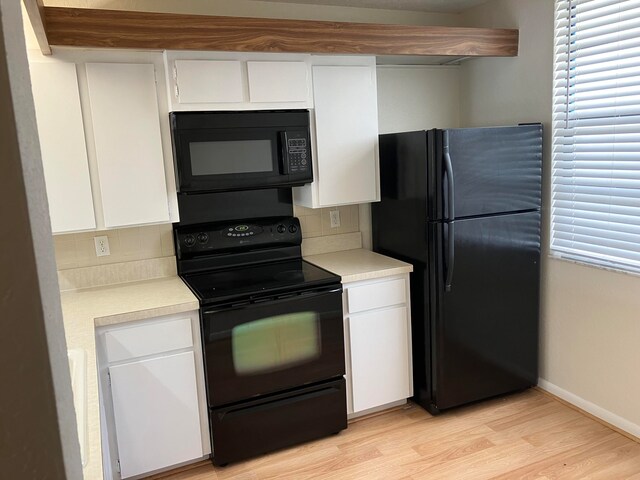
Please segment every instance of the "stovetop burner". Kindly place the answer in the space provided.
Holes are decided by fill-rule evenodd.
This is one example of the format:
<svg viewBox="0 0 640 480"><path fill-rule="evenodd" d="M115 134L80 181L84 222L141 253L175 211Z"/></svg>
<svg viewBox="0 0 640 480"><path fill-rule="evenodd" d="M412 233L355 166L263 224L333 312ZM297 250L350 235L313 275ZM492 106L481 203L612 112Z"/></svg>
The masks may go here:
<svg viewBox="0 0 640 480"><path fill-rule="evenodd" d="M250 298L282 291L296 290L340 282L340 277L305 261L300 259L281 262L273 262L195 274L183 275L183 278L199 299L201 303L218 303L243 298Z"/></svg>

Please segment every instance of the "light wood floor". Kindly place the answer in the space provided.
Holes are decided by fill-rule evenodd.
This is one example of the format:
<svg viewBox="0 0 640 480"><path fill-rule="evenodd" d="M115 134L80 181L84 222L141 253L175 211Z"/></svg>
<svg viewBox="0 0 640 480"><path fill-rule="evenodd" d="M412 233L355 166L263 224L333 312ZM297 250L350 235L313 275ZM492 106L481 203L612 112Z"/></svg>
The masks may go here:
<svg viewBox="0 0 640 480"><path fill-rule="evenodd" d="M367 480L450 479L628 479L640 480L640 444L618 433L536 390L529 391L459 409L434 417L415 405L351 423L348 429L338 435L223 468L215 468L209 463L162 478L176 480L329 479Z"/></svg>

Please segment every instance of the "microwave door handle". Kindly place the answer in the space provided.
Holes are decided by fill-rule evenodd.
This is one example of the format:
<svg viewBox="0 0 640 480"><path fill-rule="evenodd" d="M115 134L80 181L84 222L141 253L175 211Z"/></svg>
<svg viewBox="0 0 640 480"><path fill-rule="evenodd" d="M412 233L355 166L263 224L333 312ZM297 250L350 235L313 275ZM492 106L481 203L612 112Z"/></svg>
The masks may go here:
<svg viewBox="0 0 640 480"><path fill-rule="evenodd" d="M279 133L280 147L281 145L280 153L279 164L281 174L285 175L289 175L289 161L287 135L287 131L281 131Z"/></svg>

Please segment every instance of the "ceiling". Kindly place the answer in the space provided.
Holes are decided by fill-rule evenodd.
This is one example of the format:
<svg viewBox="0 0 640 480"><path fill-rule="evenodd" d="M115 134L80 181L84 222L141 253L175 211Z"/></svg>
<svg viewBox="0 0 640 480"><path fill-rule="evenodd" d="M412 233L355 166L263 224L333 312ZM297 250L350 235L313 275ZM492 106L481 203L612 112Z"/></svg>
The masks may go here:
<svg viewBox="0 0 640 480"><path fill-rule="evenodd" d="M258 0L268 2L281 2L303 4L326 5L343 6L365 8L387 9L430 12L435 12L458 13L468 8L487 2L489 0Z"/></svg>

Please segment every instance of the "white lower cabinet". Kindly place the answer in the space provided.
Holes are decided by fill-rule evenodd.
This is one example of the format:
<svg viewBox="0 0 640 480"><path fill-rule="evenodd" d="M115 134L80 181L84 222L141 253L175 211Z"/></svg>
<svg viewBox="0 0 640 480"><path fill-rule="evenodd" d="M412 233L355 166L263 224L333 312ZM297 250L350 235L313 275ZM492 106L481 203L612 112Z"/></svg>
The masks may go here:
<svg viewBox="0 0 640 480"><path fill-rule="evenodd" d="M344 285L345 342L346 362L347 366L348 412L351 417L405 400L413 395L412 385L409 274L361 282L348 283Z"/></svg>
<svg viewBox="0 0 640 480"><path fill-rule="evenodd" d="M203 455L200 431L200 423L193 352L185 352L109 367L119 459L122 479L178 464L187 460L199 458Z"/></svg>
<svg viewBox="0 0 640 480"><path fill-rule="evenodd" d="M104 479L123 479L156 472L203 458L210 450L198 316L197 312L169 316L99 328L97 332L98 365L100 373L100 391Z"/></svg>

